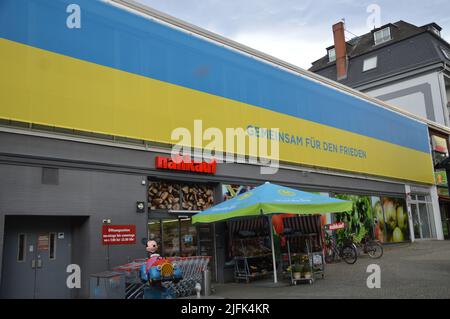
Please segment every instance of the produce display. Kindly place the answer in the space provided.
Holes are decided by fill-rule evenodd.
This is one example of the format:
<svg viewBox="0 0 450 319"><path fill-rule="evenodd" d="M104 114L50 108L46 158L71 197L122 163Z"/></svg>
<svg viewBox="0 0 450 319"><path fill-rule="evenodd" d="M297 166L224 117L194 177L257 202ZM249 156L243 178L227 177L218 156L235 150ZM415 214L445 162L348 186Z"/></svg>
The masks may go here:
<svg viewBox="0 0 450 319"><path fill-rule="evenodd" d="M257 237L259 238L243 239L237 239L233 240L233 256L261 256L266 255L272 253L269 247L265 246L264 242L265 238L263 237Z"/></svg>
<svg viewBox="0 0 450 319"><path fill-rule="evenodd" d="M214 202L214 192L212 188L207 185L193 184L179 184L167 182L151 182L148 191L148 201L150 210L162 209L173 210L185 210L189 211L204 210L211 207Z"/></svg>

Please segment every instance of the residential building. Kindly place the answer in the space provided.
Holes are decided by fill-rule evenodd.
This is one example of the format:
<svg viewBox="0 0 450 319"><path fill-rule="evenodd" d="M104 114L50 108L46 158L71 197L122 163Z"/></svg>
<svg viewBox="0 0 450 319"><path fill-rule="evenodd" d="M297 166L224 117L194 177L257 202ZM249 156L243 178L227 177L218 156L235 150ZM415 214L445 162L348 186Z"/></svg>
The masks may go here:
<svg viewBox="0 0 450 319"><path fill-rule="evenodd" d="M403 20L393 23L388 23L361 36L354 37L348 41L345 40L346 32L344 22L339 22L333 26L334 45L327 48L327 54L318 60L312 63L311 71L365 93L399 108L409 113L446 127L449 127L450 75L450 45L441 35L442 28L437 23L430 23L423 26L416 26ZM447 179L444 172L440 169L435 171L438 179L437 184L441 208L441 216L445 237L449 239L450 217L450 200ZM449 137L445 130L439 130L430 127L430 141L432 145L434 165L437 165L449 155L448 146ZM416 223L422 223L419 215Z"/></svg>

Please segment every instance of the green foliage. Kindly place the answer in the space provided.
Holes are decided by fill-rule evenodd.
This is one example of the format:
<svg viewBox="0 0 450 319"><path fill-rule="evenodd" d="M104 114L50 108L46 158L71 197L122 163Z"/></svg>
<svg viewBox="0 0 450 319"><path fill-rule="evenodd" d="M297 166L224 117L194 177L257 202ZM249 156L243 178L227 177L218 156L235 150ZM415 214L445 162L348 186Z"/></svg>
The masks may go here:
<svg viewBox="0 0 450 319"><path fill-rule="evenodd" d="M302 264L294 264L292 271L295 273L302 273L304 268Z"/></svg>
<svg viewBox="0 0 450 319"><path fill-rule="evenodd" d="M342 243L346 239L352 234L356 234L357 239L362 240L372 227L373 222L372 209L371 201L369 196L345 195L336 195L336 198L352 201L353 204L352 211L336 214L336 220L340 222L344 222L347 224L347 228L342 230L337 231L337 240L338 244Z"/></svg>
<svg viewBox="0 0 450 319"><path fill-rule="evenodd" d="M308 263L307 263L303 265L303 273L310 273L312 272L312 268L310 264Z"/></svg>

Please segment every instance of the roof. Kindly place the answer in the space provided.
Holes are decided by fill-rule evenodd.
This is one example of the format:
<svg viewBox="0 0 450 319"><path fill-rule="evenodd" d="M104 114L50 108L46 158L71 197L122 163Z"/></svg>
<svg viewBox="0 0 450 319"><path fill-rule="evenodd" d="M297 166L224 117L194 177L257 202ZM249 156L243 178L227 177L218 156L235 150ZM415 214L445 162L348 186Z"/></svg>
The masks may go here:
<svg viewBox="0 0 450 319"><path fill-rule="evenodd" d="M443 29L435 23L432 23L419 27L401 20L394 23L390 23L383 26L361 36L354 38L347 42L347 52L349 59L357 57L364 54L368 54L372 52L377 51L415 36L425 33L433 34L437 38L441 40L445 46L450 47L449 44L430 31L430 27L434 27L439 31ZM378 45L374 45L373 33L387 27L391 27L391 40ZM335 62L329 62L327 54L318 60L312 63L313 65L309 70L313 72L316 72L325 68L335 65ZM334 46L328 47L333 48Z"/></svg>

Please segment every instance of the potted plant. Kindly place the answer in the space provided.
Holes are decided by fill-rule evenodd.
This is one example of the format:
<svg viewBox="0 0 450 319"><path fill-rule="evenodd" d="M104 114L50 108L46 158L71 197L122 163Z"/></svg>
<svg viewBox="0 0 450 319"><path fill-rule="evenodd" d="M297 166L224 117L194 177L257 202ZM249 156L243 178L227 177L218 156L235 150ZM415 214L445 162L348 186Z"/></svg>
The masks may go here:
<svg viewBox="0 0 450 319"><path fill-rule="evenodd" d="M297 279L301 279L301 277L303 270L303 265L299 264L296 264L294 265L292 270L294 279L299 280Z"/></svg>
<svg viewBox="0 0 450 319"><path fill-rule="evenodd" d="M311 279L312 277L312 268L310 264L308 263L306 263L303 267L303 274L305 279Z"/></svg>

